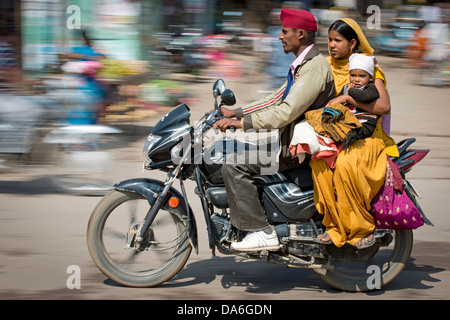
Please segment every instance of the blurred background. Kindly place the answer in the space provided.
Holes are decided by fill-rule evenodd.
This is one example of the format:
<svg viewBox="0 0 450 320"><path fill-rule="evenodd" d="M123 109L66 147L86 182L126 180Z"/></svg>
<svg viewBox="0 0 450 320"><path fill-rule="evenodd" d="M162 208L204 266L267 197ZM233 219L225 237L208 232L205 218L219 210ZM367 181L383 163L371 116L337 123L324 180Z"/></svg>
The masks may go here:
<svg viewBox="0 0 450 320"><path fill-rule="evenodd" d="M268 0L0 0L0 242L0 299L186 299L293 299L354 298L385 299L448 299L450 274L448 195L450 191L450 128L447 120L450 82L449 43L450 2L422 0L334 0L277 1ZM200 251L175 281L158 289L129 290L106 280L93 264L86 246L85 233L89 216L99 199L90 195L102 195L116 182L142 175L159 180L166 179L165 172L142 172L142 149L146 137L159 119L179 103L186 103L191 109L191 124L213 108L212 86L216 78L222 78L235 93L238 107L262 97L285 80L286 71L294 56L285 54L277 38L280 32L279 12L282 7L301 8L312 11L319 23L318 47L327 56L327 29L337 18L351 17L358 21L366 34L385 73L392 106L392 136L398 142L405 138L418 137L414 148L432 149L430 153L408 176L422 196L421 205L436 227L424 227L414 232L414 252L402 276L388 289L370 295L347 296L323 286L310 270L267 268L265 261L244 263L239 259L218 256L210 259L204 219L198 218ZM79 265L83 271L82 290L67 290L68 265ZM202 209L195 193L195 183L187 180L186 189L194 212L201 213Z"/></svg>
<svg viewBox="0 0 450 320"><path fill-rule="evenodd" d="M450 3L426 0L334 0L276 1L272 0L57 0L0 0L0 173L28 166L50 165L61 170L58 184L74 191L100 187L86 186L87 177L93 181L93 173L100 167L98 177L103 177L107 162L112 161L110 149L127 144L127 124L141 122L166 112L170 108L184 102L191 106L203 98L192 94L193 88L205 82L211 83L216 78L237 81L249 78L260 81L261 91L269 91L283 82L287 68L293 57L285 55L277 39L280 31L279 11L284 7L298 8L312 11L319 24L317 43L323 53L327 56L327 31L330 24L341 17L352 17L360 23L377 54L399 57L407 60L409 65L420 71L416 80L419 85L447 87L450 79L449 48ZM78 176L79 182L74 183L74 175ZM72 176L65 175L69 171L75 171Z"/></svg>

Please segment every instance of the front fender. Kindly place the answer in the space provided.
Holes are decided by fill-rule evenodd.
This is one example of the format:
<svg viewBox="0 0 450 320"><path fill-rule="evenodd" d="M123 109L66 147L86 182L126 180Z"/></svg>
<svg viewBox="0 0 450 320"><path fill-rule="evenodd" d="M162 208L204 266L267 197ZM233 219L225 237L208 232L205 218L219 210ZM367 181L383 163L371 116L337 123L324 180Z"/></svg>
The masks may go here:
<svg viewBox="0 0 450 320"><path fill-rule="evenodd" d="M119 182L113 186L115 190L123 192L130 192L139 194L145 197L151 207L155 203L157 196L164 188L164 182L158 180L146 178L136 178ZM185 199L179 191L172 187L169 189L180 201L180 205L175 209L164 206L164 208L179 216L189 231L189 235L190 243L198 254L198 236L196 223L194 213L189 205L189 212L186 207Z"/></svg>

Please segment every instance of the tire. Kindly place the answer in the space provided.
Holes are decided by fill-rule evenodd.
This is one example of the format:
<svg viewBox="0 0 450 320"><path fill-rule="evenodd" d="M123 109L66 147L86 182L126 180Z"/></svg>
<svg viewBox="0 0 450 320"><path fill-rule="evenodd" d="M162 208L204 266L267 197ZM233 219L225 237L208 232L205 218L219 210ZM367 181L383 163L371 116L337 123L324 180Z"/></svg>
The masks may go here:
<svg viewBox="0 0 450 320"><path fill-rule="evenodd" d="M134 246L127 248L127 236L134 227L142 225L144 218L150 207L146 199L138 194L113 190L104 197L94 210L89 221L87 232L87 244L93 260L99 269L108 277L121 285L133 287L151 287L156 286L172 278L183 268L189 257L192 249L188 237L188 229L178 215L169 212L163 207L158 213L154 221L150 227L146 250L140 251L136 250Z"/></svg>
<svg viewBox="0 0 450 320"><path fill-rule="evenodd" d="M387 249L380 250L370 261L355 263L353 267L347 265L352 263L341 263L349 270L360 268L358 272L350 272L341 269L333 260L334 270L314 269L320 278L328 284L339 290L354 292L363 292L378 289L386 285L396 278L403 270L411 254L413 243L413 234L412 230L396 230L393 241ZM370 266L380 267L377 269L373 267L369 269ZM383 255L387 257L387 260L382 257ZM379 270L378 274L373 270ZM380 258L382 261L378 261Z"/></svg>

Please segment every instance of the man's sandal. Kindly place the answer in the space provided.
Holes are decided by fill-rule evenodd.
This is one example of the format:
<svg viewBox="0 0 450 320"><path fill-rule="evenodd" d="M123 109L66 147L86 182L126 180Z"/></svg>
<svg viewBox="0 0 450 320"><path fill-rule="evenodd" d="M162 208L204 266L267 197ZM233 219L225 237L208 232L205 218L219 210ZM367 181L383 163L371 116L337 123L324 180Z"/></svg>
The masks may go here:
<svg viewBox="0 0 450 320"><path fill-rule="evenodd" d="M360 240L355 243L355 247L358 249L362 249L367 248L371 246L375 243L375 237L373 233L370 233Z"/></svg>

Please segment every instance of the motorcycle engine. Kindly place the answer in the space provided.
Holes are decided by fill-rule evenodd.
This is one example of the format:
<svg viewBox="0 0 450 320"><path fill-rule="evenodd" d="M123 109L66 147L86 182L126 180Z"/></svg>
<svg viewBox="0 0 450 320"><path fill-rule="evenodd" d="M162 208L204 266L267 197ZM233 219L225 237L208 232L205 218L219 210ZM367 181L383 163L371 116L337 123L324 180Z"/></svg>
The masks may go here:
<svg viewBox="0 0 450 320"><path fill-rule="evenodd" d="M213 229L213 233L220 243L221 242L225 240L231 241L229 240L231 240L229 236L231 233L231 223L227 214L215 214L213 215L212 215L211 219L213 223L212 227Z"/></svg>

